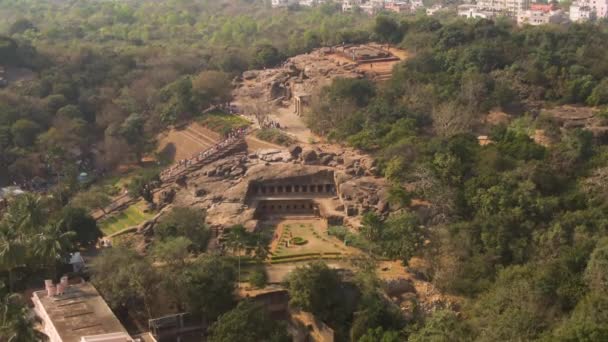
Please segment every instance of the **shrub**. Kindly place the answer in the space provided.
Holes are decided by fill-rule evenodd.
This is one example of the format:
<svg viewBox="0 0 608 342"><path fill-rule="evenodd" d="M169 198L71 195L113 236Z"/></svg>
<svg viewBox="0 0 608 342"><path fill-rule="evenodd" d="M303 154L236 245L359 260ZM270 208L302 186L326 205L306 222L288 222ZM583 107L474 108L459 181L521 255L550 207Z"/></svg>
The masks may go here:
<svg viewBox="0 0 608 342"><path fill-rule="evenodd" d="M291 243L293 243L295 245L304 245L308 243L309 242L305 239L301 237L294 237L293 239L292 237Z"/></svg>
<svg viewBox="0 0 608 342"><path fill-rule="evenodd" d="M265 270L264 267L258 267L253 270L249 277L249 280L250 284L257 288L262 288L266 286L267 284L268 278Z"/></svg>
<svg viewBox="0 0 608 342"><path fill-rule="evenodd" d="M290 136L278 129L270 128L260 130L256 133L256 137L261 140L267 141L278 145L287 146L293 145L296 141Z"/></svg>

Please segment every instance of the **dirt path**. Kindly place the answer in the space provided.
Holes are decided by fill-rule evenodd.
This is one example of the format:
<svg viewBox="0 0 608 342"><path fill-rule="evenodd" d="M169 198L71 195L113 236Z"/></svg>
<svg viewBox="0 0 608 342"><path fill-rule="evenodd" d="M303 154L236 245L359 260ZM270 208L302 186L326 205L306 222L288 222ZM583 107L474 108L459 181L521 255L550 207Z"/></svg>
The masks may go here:
<svg viewBox="0 0 608 342"><path fill-rule="evenodd" d="M302 117L299 116L294 113L293 103L287 108L282 107L276 108L270 116L271 119L278 122L281 126L283 131L290 135L303 144L309 144L312 142L321 140L321 138L313 133L307 126Z"/></svg>

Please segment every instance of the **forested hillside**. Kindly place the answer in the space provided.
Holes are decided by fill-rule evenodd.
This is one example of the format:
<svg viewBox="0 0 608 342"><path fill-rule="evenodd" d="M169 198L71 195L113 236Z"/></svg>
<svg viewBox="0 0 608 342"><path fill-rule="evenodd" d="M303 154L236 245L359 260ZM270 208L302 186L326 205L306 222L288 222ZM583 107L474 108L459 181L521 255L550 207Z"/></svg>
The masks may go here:
<svg viewBox="0 0 608 342"><path fill-rule="evenodd" d="M598 106L598 116L604 119L608 80L608 45L605 25L573 25L569 27L516 28L507 23L482 20L443 23L427 18L401 23L383 19L377 21L376 32L381 34L387 26L399 29L401 34L383 37L417 54L396 68L391 81L378 86L364 80L338 80L322 91L310 114L310 125L316 131L336 140L346 140L353 146L367 150L379 157L384 175L394 183L394 195L403 203L416 199L408 209L418 213L430 243L417 251L430 263L419 271L445 292L467 298L461 321L444 312L435 313L423 328L411 336L412 340L479 341L598 341L607 339L606 292L608 229L605 177L608 166L608 150L605 137L580 128L565 128L544 112L544 108L565 103ZM391 220L382 224L370 216L362 231L384 253L390 251L392 236L372 233L395 230ZM484 121L489 110L500 111L509 118L497 124ZM541 145L532 138L539 129L550 139ZM479 144L478 132L487 133L489 143Z"/></svg>
<svg viewBox="0 0 608 342"><path fill-rule="evenodd" d="M154 151L154 135L168 125L190 119L211 105L224 102L230 97L230 80L246 69L269 67L281 62L286 56L304 52L318 46L369 39L368 18L361 16L343 16L335 5L300 11L272 11L260 1L132 1L124 2L102 1L70 1L42 2L33 1L4 1L0 4L1 64L10 67L26 67L38 73L35 80L0 90L0 167L3 184L9 181L26 182L37 176L46 178L57 175L75 175L78 171L109 170L128 160L137 161L143 153Z"/></svg>
<svg viewBox="0 0 608 342"><path fill-rule="evenodd" d="M34 80L11 83L0 91L0 185L29 182L36 177L60 183L55 196L25 195L10 204L0 222L0 266L7 286L0 286L1 304L6 310L7 323L0 330L34 339L22 305L10 300L10 292L25 289L29 277L56 277L62 254L95 244L101 233L87 209L104 208L111 199L101 189L76 195L82 189L76 180L79 171L109 172L122 163L136 163L155 150L155 135L169 126L200 117L206 108L229 101L233 79L248 69L274 67L290 56L322 46L373 40L400 46L412 56L395 67L391 80L379 84L363 79L338 79L315 94L307 119L312 130L332 141L353 146L377 157L379 172L391 181L391 207L399 212L388 218L367 214L359 235L335 226L330 233L375 256L409 262L413 255L424 261L411 266L416 275L459 300L458 307L439 308L429 317L418 312L407 321L388 304L371 265L347 286L340 275L321 263L299 268L286 284L294 303L330 323L341 340L374 341L608 341L608 152L606 135L588 130L586 126L567 127L547 113L546 109L565 104L594 107L599 126L608 127L608 27L607 23L519 28L506 21L443 19L415 16L342 14L338 6L330 4L310 9L271 10L263 1L248 0L102 1L62 1L8 0L0 2L0 66L34 71ZM210 235L203 212L182 208L160 221L156 235L172 245L153 245L152 259L125 248L112 249L95 265L103 277L93 278L113 308L150 311L159 287L187 289L170 299L180 308L210 317L212 340L234 337L233 325L259 312L246 302L235 309L232 296L237 276L229 258L204 255L191 264L191 256L202 252ZM261 328L252 340L273 330L282 339L286 329L266 316L256 316L245 329ZM246 236L242 227L232 235L231 249L242 249L245 237L263 249L260 236ZM150 272L154 258L175 267L175 273ZM141 189L158 173L134 178L129 187ZM500 113L501 120L493 120L489 113Z"/></svg>

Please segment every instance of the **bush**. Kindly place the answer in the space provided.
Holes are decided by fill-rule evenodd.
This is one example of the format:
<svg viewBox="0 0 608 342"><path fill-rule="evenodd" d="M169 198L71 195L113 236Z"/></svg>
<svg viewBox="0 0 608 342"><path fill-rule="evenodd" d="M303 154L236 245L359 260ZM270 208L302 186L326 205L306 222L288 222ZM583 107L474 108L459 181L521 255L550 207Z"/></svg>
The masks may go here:
<svg viewBox="0 0 608 342"><path fill-rule="evenodd" d="M299 254L287 255L281 256L277 256L272 258L273 261L277 260L292 259L296 258L303 257L320 256L320 253L303 253Z"/></svg>
<svg viewBox="0 0 608 342"><path fill-rule="evenodd" d="M301 237L295 237L291 239L291 243L293 243L295 245L304 245L308 243L309 242L305 239Z"/></svg>
<svg viewBox="0 0 608 342"><path fill-rule="evenodd" d="M346 242L346 245L349 245L359 249L368 251L372 249L373 246L372 243L360 235L359 234L355 234L349 231L348 228L341 226L333 226L328 228L328 234Z"/></svg>
<svg viewBox="0 0 608 342"><path fill-rule="evenodd" d="M266 286L268 279L265 269L262 267L258 267L253 270L249 277L249 280L250 284L257 288L262 288Z"/></svg>
<svg viewBox="0 0 608 342"><path fill-rule="evenodd" d="M296 141L292 137L278 129L274 128L267 128L259 130L256 134L256 137L261 140L267 141L278 145L287 146L293 145Z"/></svg>
<svg viewBox="0 0 608 342"><path fill-rule="evenodd" d="M247 120L241 117L236 115L228 114L221 112L212 112L208 113L201 117L200 123L211 130L221 134L223 136L227 136L231 131L235 129L244 128L248 127L251 123Z"/></svg>

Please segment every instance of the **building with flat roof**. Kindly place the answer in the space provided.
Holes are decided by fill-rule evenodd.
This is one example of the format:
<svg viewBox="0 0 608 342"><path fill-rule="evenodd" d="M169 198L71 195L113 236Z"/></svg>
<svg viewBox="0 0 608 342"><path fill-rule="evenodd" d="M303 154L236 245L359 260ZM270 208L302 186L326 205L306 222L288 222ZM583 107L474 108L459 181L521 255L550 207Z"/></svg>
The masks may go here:
<svg viewBox="0 0 608 342"><path fill-rule="evenodd" d="M271 0L271 6L274 8L287 7L287 6L299 4L299 1L297 0Z"/></svg>
<svg viewBox="0 0 608 342"><path fill-rule="evenodd" d="M577 0L572 3L569 10L570 20L574 22L582 22L594 19L600 19L608 17L608 0Z"/></svg>
<svg viewBox="0 0 608 342"><path fill-rule="evenodd" d="M518 14L517 21L519 25L530 25L535 26L547 24L559 24L567 20L564 14L561 10L549 11L549 12L542 10L531 10L522 11Z"/></svg>
<svg viewBox="0 0 608 342"><path fill-rule="evenodd" d="M32 296L35 312L40 318L42 322L42 332L48 336L50 342L130 342L134 341L103 299L94 286L89 283L82 283L70 286L65 276L60 283L55 286L50 280L46 280L46 289L34 292Z"/></svg>

